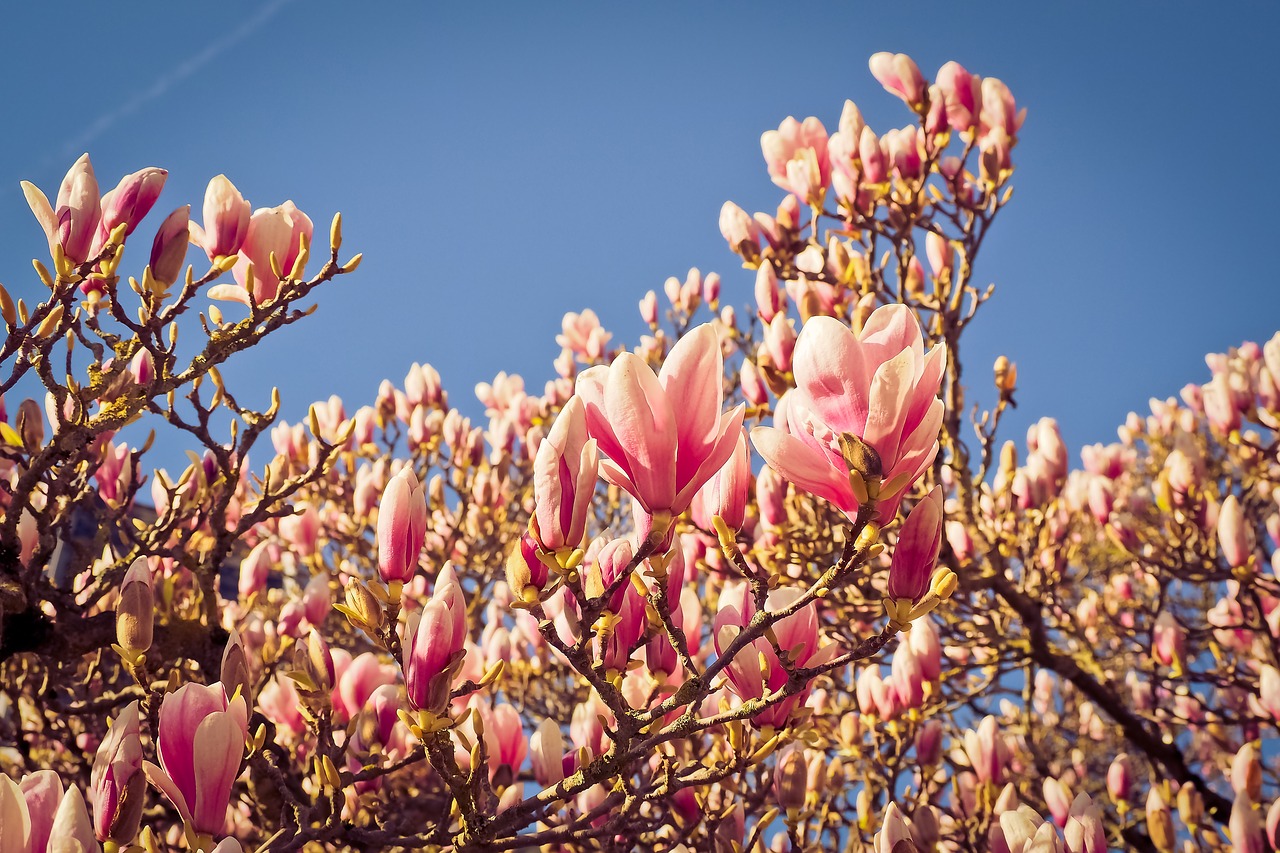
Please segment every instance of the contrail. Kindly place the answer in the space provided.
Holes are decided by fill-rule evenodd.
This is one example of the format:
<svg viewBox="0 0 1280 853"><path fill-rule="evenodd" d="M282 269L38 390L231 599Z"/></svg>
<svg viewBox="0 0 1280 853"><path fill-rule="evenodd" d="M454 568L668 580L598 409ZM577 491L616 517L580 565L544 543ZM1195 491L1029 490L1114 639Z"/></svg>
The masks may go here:
<svg viewBox="0 0 1280 853"><path fill-rule="evenodd" d="M162 96L227 50L244 40L274 17L290 0L271 0L232 31L212 41L201 51L182 62L147 88L88 125L80 135L64 144L58 151L47 156L41 166L41 170L71 159L84 151L92 141L103 135L122 119L138 112L147 104Z"/></svg>

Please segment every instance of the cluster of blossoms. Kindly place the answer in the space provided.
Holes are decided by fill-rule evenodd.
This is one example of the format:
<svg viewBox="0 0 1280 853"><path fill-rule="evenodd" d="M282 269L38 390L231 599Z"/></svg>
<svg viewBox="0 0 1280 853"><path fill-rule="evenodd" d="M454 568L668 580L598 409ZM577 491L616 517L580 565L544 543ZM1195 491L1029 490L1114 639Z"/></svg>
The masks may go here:
<svg viewBox="0 0 1280 853"><path fill-rule="evenodd" d="M617 345L594 311L565 314L553 378L539 391L506 372L474 389L484 420L454 407L437 370L420 363L352 411L337 397L315 404L299 425L245 406L225 389L217 366L310 312L299 301L358 262L339 263L340 218L323 269L307 280L314 226L292 203L254 211L224 176L210 182L201 227L180 207L158 228L148 266L121 288L121 251L164 185L163 169L139 171L101 198L87 157L74 164L54 204L24 184L55 266L34 265L48 293L33 310L1 288L0 395L39 382L46 392L0 415L0 744L0 820L4 851L332 849L580 849L941 851L1264 850L1280 835L1280 779L1272 761L1280 702L1280 391L1280 338L1208 358L1211 380L1128 420L1116 445L1084 447L1078 471L1053 419L1032 426L1024 449L996 437L1016 391L1017 367L1000 359L989 406L970 422L960 375L961 333L993 292L970 284L983 234L1009 200L1014 150L1025 115L1003 83L947 62L931 84L905 55L876 54L871 74L908 106L915 123L876 135L850 101L831 135L817 118L788 119L760 140L769 177L786 194L773 214L724 205L720 230L746 270L742 312L729 303L733 281L694 269L639 301L650 332L633 351ZM179 475L143 468L143 446L118 441L136 420L181 430L202 448ZM208 306L197 355L179 357L175 321L204 298L238 304L239 322ZM191 242L208 256L208 274L184 267ZM65 339L77 353L56 373L52 348ZM254 469L248 453L267 434L270 459Z"/></svg>

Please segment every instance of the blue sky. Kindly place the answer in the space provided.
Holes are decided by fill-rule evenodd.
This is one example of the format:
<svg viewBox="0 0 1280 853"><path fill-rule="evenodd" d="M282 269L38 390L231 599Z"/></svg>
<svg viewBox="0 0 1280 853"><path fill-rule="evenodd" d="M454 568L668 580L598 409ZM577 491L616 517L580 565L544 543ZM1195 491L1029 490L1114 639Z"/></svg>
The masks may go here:
<svg viewBox="0 0 1280 853"><path fill-rule="evenodd" d="M1279 6L1252 2L1214 11L1193 3L888 4L837 3L787 4L350 4L287 0L262 4L26 4L11 11L0 61L8 85L7 132L0 137L0 281L29 301L40 292L28 261L43 243L17 186L25 178L52 192L74 158L87 149L105 190L123 173L154 164L171 170L166 192L141 231L148 238L166 211L189 201L198 210L208 178L225 171L257 208L292 199L324 228L334 210L344 211L347 246L366 255L359 273L320 293L320 312L224 371L243 401L266 400L271 383L283 388L286 416L298 420L310 402L338 392L352 409L371 400L381 378L402 379L411 361L429 361L440 370L456 405L479 415L470 388L501 370L521 372L535 389L550 375L561 314L593 306L618 339L634 343L642 330L635 305L645 291L694 266L724 275L724 301L749 303L753 276L737 267L717 231L717 214L724 199L768 211L780 197L765 173L757 140L787 115L816 115L833 129L845 97L855 99L877 131L906 124L907 111L869 77L866 57L878 50L909 52L929 76L947 59L1006 82L1030 113L1015 154L1017 194L983 249L976 278L999 288L972 331L964 358L978 398L989 401L990 364L1000 352L1018 362L1022 388L1006 436L1016 438L1039 415L1057 416L1070 445L1112 440L1126 412L1207 376L1203 353L1271 336L1280 325L1280 296L1272 264L1277 183L1270 155L1280 132L1277 105ZM180 444L160 445L171 468Z"/></svg>

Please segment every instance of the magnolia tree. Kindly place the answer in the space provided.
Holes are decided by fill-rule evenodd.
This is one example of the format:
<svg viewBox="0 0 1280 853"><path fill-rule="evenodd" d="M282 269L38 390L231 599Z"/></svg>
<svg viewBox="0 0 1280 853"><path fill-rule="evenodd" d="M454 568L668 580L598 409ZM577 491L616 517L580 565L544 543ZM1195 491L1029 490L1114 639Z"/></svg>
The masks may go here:
<svg viewBox="0 0 1280 853"><path fill-rule="evenodd" d="M337 397L312 406L306 424L281 423L278 404L232 396L218 366L310 313L312 291L358 265L342 258L340 218L318 253L311 220L290 203L255 211L223 175L209 183L200 226L182 205L160 224L141 272L126 278L120 267L167 175L154 167L127 176L102 196L87 156L74 164L53 201L23 184L51 257L33 264L49 295L32 307L0 290L7 336L0 350L0 506L0 848L9 851L585 850L1162 851L1262 851L1278 843L1280 676L1280 459L1280 337L1207 357L1211 379L1127 419L1118 443L1083 448L1075 471L1053 420L1039 420L1022 444L997 438L1016 386L1016 366L1002 358L976 389L962 382L961 337L993 291L975 285L974 264L988 229L1011 197L1012 156L1024 118L1006 85L947 62L931 85L906 55L875 54L871 74L906 105L912 123L877 135L847 101L832 134L817 118L787 119L760 139L769 176L783 193L776 212L751 214L726 202L719 227L744 269L741 297L723 298L721 277L692 271L639 301L651 333L633 350L614 345L593 311L565 315L554 379L539 393L507 373L475 388L487 423L453 409L436 370L419 364L353 412ZM146 466L147 427L183 433L196 452L180 474ZM191 243L208 256L187 267Z"/></svg>

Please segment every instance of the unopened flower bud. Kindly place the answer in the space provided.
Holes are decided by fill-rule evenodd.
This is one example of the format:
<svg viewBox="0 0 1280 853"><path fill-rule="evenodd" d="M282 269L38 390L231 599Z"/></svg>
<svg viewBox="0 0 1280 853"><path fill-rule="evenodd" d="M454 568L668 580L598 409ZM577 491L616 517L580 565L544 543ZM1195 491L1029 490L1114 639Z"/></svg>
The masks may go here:
<svg viewBox="0 0 1280 853"><path fill-rule="evenodd" d="M384 492L378 516L379 571L383 582L406 582L411 580L417 568L427 526L427 510L424 489L417 481L411 467L405 466L393 477Z"/></svg>
<svg viewBox="0 0 1280 853"><path fill-rule="evenodd" d="M518 601L531 604L537 601L542 590L546 587L549 577L549 569L538 556L538 546L532 535L526 531L512 549L506 562L506 577L509 588Z"/></svg>
<svg viewBox="0 0 1280 853"><path fill-rule="evenodd" d="M96 838L100 841L110 840L122 845L131 842L137 833L146 797L146 782L142 764L138 702L134 701L125 707L114 720L98 748L92 768L89 795L93 811Z"/></svg>
<svg viewBox="0 0 1280 853"><path fill-rule="evenodd" d="M381 629L385 619L385 615L382 603L378 600L364 583L356 579L350 579L344 589L344 603L335 606L345 616L354 627L363 630L371 636L376 636Z"/></svg>
<svg viewBox="0 0 1280 853"><path fill-rule="evenodd" d="M189 218L190 206L186 205L175 210L165 219L158 230L154 240L150 260L151 273L154 279L168 286L174 284L181 276L190 240Z"/></svg>
<svg viewBox="0 0 1280 853"><path fill-rule="evenodd" d="M792 744L783 750L778 756L774 771L773 791L779 807L789 811L803 807L806 794L808 769L803 750L798 744Z"/></svg>
<svg viewBox="0 0 1280 853"><path fill-rule="evenodd" d="M1180 818L1184 824L1190 827L1195 827L1201 824L1203 820L1204 807L1203 798L1192 784L1183 784L1179 789L1177 796L1177 806Z"/></svg>
<svg viewBox="0 0 1280 853"><path fill-rule="evenodd" d="M129 366L130 375L136 384L144 387L149 385L154 378L155 374L153 358L149 350L144 348L139 350L131 360Z"/></svg>
<svg viewBox="0 0 1280 853"><path fill-rule="evenodd" d="M1114 802L1119 803L1127 800L1132 789L1133 777L1129 756L1125 753L1119 753L1109 767L1106 778L1107 789Z"/></svg>
<svg viewBox="0 0 1280 853"><path fill-rule="evenodd" d="M996 360L994 366L994 376L996 388L1004 395L1010 394L1016 389L1017 373L1017 366L1002 354Z"/></svg>
<svg viewBox="0 0 1280 853"><path fill-rule="evenodd" d="M1170 809L1168 805L1160 794L1158 786L1153 785L1149 792L1145 810L1146 816L1147 830L1153 844L1160 853L1172 853L1176 840Z"/></svg>
<svg viewBox="0 0 1280 853"><path fill-rule="evenodd" d="M237 694L244 696L247 705L252 706L253 698L251 693L252 683L245 647L239 633L232 629L222 657L220 669L220 680L230 698Z"/></svg>
<svg viewBox="0 0 1280 853"><path fill-rule="evenodd" d="M168 174L166 170L154 167L149 167L124 177L117 186L101 198L101 219L98 231L105 237L121 224L126 225L125 236L131 234L153 206L162 190Z"/></svg>
<svg viewBox="0 0 1280 853"><path fill-rule="evenodd" d="M842 433L839 439L841 450L844 460L850 471L860 474L865 480L876 479L882 477L882 463L878 452L860 437L851 433Z"/></svg>
<svg viewBox="0 0 1280 853"><path fill-rule="evenodd" d="M941 487L937 486L913 508L904 523L893 554L888 583L888 594L891 598L918 601L929 591L930 583L941 546L943 521L943 499Z"/></svg>
<svg viewBox="0 0 1280 853"><path fill-rule="evenodd" d="M154 613L154 596L150 571L145 557L138 557L129 568L122 582L119 601L116 611L117 644L129 658L134 659L149 650L152 642Z"/></svg>
<svg viewBox="0 0 1280 853"><path fill-rule="evenodd" d="M1230 777L1232 786L1236 793L1245 795L1255 802L1261 797L1262 777L1262 767L1259 759L1258 750L1253 742L1247 742L1242 746L1233 759Z"/></svg>

